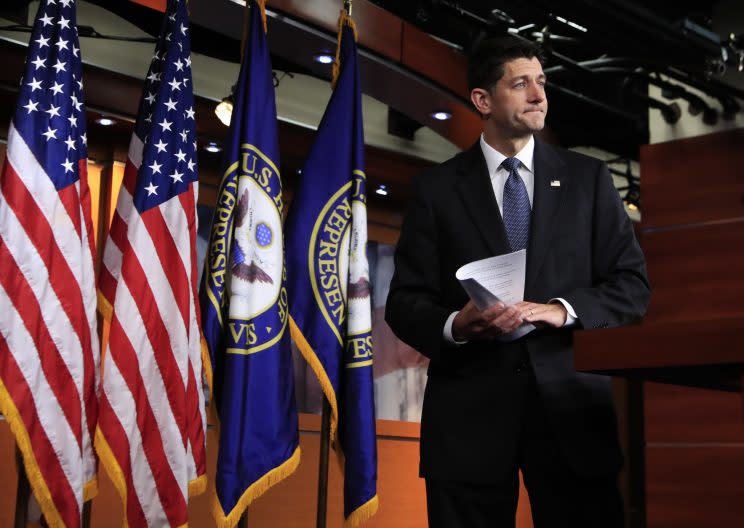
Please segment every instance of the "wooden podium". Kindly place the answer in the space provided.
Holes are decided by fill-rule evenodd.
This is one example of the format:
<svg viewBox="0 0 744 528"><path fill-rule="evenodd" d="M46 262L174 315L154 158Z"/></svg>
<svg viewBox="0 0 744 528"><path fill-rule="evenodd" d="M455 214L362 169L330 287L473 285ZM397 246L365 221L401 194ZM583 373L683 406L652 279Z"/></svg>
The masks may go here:
<svg viewBox="0 0 744 528"><path fill-rule="evenodd" d="M657 382L743 394L744 364L744 128L735 130L641 147L642 220L639 238L647 260L652 296L648 312L641 324L616 329L575 332L575 365L577 369L622 377L628 380L627 400L628 470L630 481L631 527L646 527L646 499L644 491L647 481L644 465L647 438L644 434L644 405L648 407L648 397L644 398L643 382ZM736 441L724 445L744 449L744 415L743 411L739 417L742 432L733 432ZM742 518L737 515L730 525L742 525ZM744 492L743 473L738 487Z"/></svg>

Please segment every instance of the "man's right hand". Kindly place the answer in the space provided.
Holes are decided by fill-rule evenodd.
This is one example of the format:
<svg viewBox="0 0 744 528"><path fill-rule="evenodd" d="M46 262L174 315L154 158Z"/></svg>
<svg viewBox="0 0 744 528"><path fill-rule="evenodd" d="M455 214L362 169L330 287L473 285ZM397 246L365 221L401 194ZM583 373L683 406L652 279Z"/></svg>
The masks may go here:
<svg viewBox="0 0 744 528"><path fill-rule="evenodd" d="M468 340L488 339L512 332L525 322L519 310L513 306L507 307L501 302L484 310L479 310L471 299L458 313L453 320L452 329L453 338L457 341Z"/></svg>

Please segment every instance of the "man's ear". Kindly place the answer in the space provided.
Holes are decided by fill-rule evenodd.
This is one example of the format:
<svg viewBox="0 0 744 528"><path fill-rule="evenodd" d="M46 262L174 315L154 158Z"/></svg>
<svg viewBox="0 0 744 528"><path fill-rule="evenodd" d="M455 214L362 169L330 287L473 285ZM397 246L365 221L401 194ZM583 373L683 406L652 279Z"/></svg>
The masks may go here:
<svg viewBox="0 0 744 528"><path fill-rule="evenodd" d="M490 94L487 90L480 88L474 88L470 94L471 102L483 118L487 117L491 112L491 99Z"/></svg>

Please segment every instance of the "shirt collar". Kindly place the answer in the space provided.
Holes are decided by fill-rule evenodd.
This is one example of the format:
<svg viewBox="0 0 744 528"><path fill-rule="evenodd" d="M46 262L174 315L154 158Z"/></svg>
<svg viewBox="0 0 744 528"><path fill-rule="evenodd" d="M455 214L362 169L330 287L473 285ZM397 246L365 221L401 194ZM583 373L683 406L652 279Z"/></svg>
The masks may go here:
<svg viewBox="0 0 744 528"><path fill-rule="evenodd" d="M501 164L507 157L486 143L483 133L480 137L480 144L487 166L490 175L494 175ZM534 173L533 163L534 159L534 151L535 143L534 136L530 136L528 143L514 156L520 161L523 166L532 173Z"/></svg>

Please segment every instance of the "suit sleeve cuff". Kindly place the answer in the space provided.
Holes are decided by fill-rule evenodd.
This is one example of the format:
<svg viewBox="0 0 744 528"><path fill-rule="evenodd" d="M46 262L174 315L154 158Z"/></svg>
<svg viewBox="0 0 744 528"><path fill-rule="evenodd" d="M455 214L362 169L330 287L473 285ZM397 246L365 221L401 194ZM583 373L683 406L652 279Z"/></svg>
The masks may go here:
<svg viewBox="0 0 744 528"><path fill-rule="evenodd" d="M549 300L549 303L558 302L562 304L567 311L567 315L566 320L563 326L572 326L578 321L578 317L575 311L571 305L565 299L561 298L554 298Z"/></svg>
<svg viewBox="0 0 744 528"><path fill-rule="evenodd" d="M452 333L452 330L454 319L459 312L460 311L455 311L450 314L445 323L443 330L443 337L445 341L449 344L454 345L462 345L467 343L467 340L455 340Z"/></svg>

